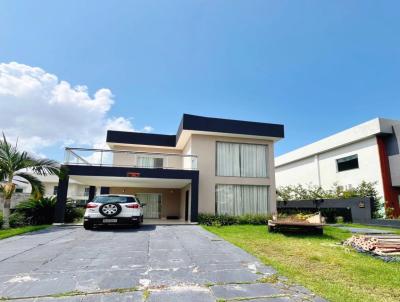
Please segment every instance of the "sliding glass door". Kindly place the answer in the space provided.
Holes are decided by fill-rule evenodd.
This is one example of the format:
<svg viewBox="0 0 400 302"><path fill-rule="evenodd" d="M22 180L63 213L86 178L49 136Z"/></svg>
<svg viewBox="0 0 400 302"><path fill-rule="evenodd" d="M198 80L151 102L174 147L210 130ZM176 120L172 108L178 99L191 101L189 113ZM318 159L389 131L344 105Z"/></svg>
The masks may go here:
<svg viewBox="0 0 400 302"><path fill-rule="evenodd" d="M141 202L146 204L143 209L144 209L144 218L157 219L161 218L160 217L161 209L161 201L162 195L158 193L139 193L135 195L139 198Z"/></svg>

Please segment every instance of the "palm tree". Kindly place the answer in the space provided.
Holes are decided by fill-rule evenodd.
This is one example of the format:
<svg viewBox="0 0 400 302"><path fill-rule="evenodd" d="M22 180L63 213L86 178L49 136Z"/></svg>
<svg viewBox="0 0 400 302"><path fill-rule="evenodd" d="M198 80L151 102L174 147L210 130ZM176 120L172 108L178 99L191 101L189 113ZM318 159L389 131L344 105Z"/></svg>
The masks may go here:
<svg viewBox="0 0 400 302"><path fill-rule="evenodd" d="M3 194L4 198L3 211L3 228L9 228L9 220L11 199L16 188L15 182L15 178L21 178L27 181L32 186L32 195L37 196L42 196L44 193L44 186L38 178L32 174L27 172L29 170L36 174L46 176L44 175L54 174L59 175L60 171L59 164L55 161L47 159L38 159L33 157L24 151L19 151L16 143L15 146L10 144L3 133L3 140L0 139L0 181L2 182L0 185L0 190Z"/></svg>

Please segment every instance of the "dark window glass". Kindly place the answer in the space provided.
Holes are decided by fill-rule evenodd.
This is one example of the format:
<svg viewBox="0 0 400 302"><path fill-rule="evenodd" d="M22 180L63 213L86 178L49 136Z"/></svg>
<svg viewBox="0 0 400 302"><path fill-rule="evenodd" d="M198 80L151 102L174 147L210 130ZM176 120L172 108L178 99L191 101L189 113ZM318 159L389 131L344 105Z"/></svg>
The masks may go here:
<svg viewBox="0 0 400 302"><path fill-rule="evenodd" d="M337 168L338 172L359 168L358 157L357 155L354 155L350 156L335 160L337 161Z"/></svg>
<svg viewBox="0 0 400 302"><path fill-rule="evenodd" d="M21 188L16 188L15 192L18 193L23 193L23 189Z"/></svg>
<svg viewBox="0 0 400 302"><path fill-rule="evenodd" d="M90 187L89 189L89 187L85 187L84 192L84 196L89 196Z"/></svg>
<svg viewBox="0 0 400 302"><path fill-rule="evenodd" d="M98 203L131 203L135 202L135 199L133 197L123 196L118 196L108 195L106 196L98 196L94 198L93 202Z"/></svg>
<svg viewBox="0 0 400 302"><path fill-rule="evenodd" d="M58 186L54 186L53 191L53 195L57 195L58 190Z"/></svg>
<svg viewBox="0 0 400 302"><path fill-rule="evenodd" d="M154 168L163 168L163 158L154 158Z"/></svg>

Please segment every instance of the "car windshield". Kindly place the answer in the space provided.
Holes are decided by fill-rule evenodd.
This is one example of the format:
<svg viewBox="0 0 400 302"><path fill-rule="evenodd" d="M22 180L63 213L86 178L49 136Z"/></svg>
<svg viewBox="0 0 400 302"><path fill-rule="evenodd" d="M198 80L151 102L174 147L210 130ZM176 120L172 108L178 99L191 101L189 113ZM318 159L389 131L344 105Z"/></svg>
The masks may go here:
<svg viewBox="0 0 400 302"><path fill-rule="evenodd" d="M136 201L133 197L125 196L116 196L111 195L107 196L96 196L93 201L93 202L98 203L132 203Z"/></svg>

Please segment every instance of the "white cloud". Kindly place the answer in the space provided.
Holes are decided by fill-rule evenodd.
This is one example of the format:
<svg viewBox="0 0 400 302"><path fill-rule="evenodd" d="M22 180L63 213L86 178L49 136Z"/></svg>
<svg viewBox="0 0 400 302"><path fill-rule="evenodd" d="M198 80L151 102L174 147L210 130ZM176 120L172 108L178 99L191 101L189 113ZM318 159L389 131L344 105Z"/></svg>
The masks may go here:
<svg viewBox="0 0 400 302"><path fill-rule="evenodd" d="M155 129L153 127L149 126L145 126L142 131L143 132L148 132L146 133L151 132Z"/></svg>
<svg viewBox="0 0 400 302"><path fill-rule="evenodd" d="M106 130L108 129L130 131L134 130L131 120L124 117L108 117L109 112L114 102L114 97L111 91L105 88L100 89L91 96L86 86L82 85L73 87L68 82L59 80L55 75L48 73L41 68L24 65L14 62L0 64L0 129L14 142L18 137L19 145L28 151L39 153L44 147L63 146L83 146L104 147ZM152 127L146 126L143 131L151 131Z"/></svg>

